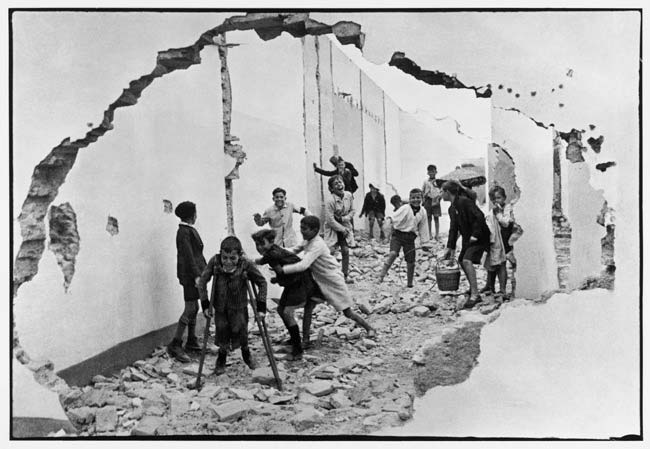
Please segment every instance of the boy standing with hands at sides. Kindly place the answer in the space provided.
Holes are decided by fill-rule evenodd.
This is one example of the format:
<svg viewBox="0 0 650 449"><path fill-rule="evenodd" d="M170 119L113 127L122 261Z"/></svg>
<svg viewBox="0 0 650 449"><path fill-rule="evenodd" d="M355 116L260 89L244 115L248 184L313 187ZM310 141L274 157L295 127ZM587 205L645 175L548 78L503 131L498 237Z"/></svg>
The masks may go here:
<svg viewBox="0 0 650 449"><path fill-rule="evenodd" d="M302 218L300 225L300 231L304 240L299 246L292 248L292 252L296 253L304 251L303 259L298 263L282 266L278 265L272 268L279 276L302 272L310 269L315 285L315 292L313 296L322 297L330 305L350 319L362 326L366 330L368 339L376 336L375 330L362 318L350 309L354 304L338 264L336 260L323 240L318 234L320 227L320 220L315 215ZM309 347L310 337L311 315L316 303L308 298L305 308L303 320L303 347Z"/></svg>
<svg viewBox="0 0 650 449"><path fill-rule="evenodd" d="M380 232L380 240L384 240L385 238L383 226L386 205L384 196L378 191L380 190L371 183L369 185L370 191L366 194L361 212L358 218L362 218L364 214L368 217L369 227L369 238L372 239L373 235L374 222L376 219Z"/></svg>
<svg viewBox="0 0 650 449"><path fill-rule="evenodd" d="M195 334L196 320L198 309L199 292L197 288L200 275L207 264L203 255L203 243L194 225L197 219L196 205L189 201L184 201L175 207L175 215L181 219L176 237L177 257L177 276L182 287L185 307L177 325L175 336L166 348L171 356L184 363L191 361L190 357L186 354L181 345L185 327L188 331L188 336L185 347L185 351L197 351L201 349Z"/></svg>
<svg viewBox="0 0 650 449"><path fill-rule="evenodd" d="M490 242L490 232L486 223L485 217L474 201L461 194L463 188L460 184L453 181L447 181L442 186L442 199L451 203L449 208L450 226L446 252L442 259L450 259L455 250L459 233L462 238L462 246L458 259L470 285L470 297L463 307L470 308L481 301L477 285L476 272L473 264L479 264L483 253L488 249Z"/></svg>
<svg viewBox="0 0 650 449"><path fill-rule="evenodd" d="M275 244L286 248L294 246L298 243L295 232L293 228L293 213L298 213L304 216L310 215L309 211L302 207L298 208L292 203L286 201L286 190L278 186L272 191L273 205L266 209L262 216L258 213L254 214L254 221L259 226L269 223L270 227L275 231Z"/></svg>
<svg viewBox="0 0 650 449"><path fill-rule="evenodd" d="M257 309L259 318L263 320L266 312L266 300L267 286L266 281L253 262L243 257L243 252L240 240L233 236L228 236L220 243L220 252L210 259L198 282L201 296L201 302L206 318L210 319L213 309L215 321L215 344L219 346L218 356L214 372L217 376L225 372L226 360L229 349L241 348L241 353L244 361L251 369L255 369L256 364L251 355L248 343L248 322L247 279L258 287ZM209 303L206 284L212 278L211 298Z"/></svg>
<svg viewBox="0 0 650 449"><path fill-rule="evenodd" d="M290 335L290 341L294 360L301 358L303 354L299 327L295 321L293 314L295 308L304 307L309 296L313 294L314 284L309 270L294 274L283 274L271 279L272 283L276 282L284 288L281 295L277 310ZM263 256L254 262L259 265L268 264L272 267L297 263L301 260L296 254L273 243L275 238L275 230L263 229L252 235L257 251Z"/></svg>
<svg viewBox="0 0 650 449"><path fill-rule="evenodd" d="M423 207L426 209L429 234L431 235L431 222L433 217L435 228L435 234L434 239L438 241L439 235L439 218L441 215L441 206L440 208L441 192L436 183L436 179L437 169L435 165L428 165L427 170L428 178L424 181L422 189L424 198Z"/></svg>
<svg viewBox="0 0 650 449"><path fill-rule="evenodd" d="M325 201L324 210L325 208L324 240L332 253L337 245L340 247L342 259L342 270L344 277L346 283L353 283L348 279L349 265L349 247L354 246L352 221L355 213L353 202L352 194L344 190L344 184L341 176L336 175L328 179L328 185L331 195Z"/></svg>
<svg viewBox="0 0 650 449"><path fill-rule="evenodd" d="M421 207L422 199L422 190L415 188L409 192L409 203L401 206L386 218L392 227L392 232L390 242L390 251L379 276L379 282L381 283L388 272L389 268L398 256L400 250L402 248L407 265L407 287L413 287L413 281L416 257L415 252L415 240L419 235L421 245L423 250L428 251L428 246L430 238L428 231L426 214L425 210Z"/></svg>

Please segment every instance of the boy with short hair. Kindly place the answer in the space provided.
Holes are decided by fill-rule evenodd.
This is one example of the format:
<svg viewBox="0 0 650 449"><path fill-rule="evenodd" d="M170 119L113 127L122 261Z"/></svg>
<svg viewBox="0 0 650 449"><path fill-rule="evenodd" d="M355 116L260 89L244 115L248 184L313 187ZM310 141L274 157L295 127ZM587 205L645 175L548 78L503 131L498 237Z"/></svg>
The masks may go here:
<svg viewBox="0 0 650 449"><path fill-rule="evenodd" d="M270 227L276 232L275 243L280 246L285 248L295 246L297 242L296 234L293 228L293 213L298 213L304 216L310 215L309 211L303 207L297 208L293 203L286 201L286 190L278 186L272 191L273 205L266 209L262 216L258 213L254 214L254 221L259 226L269 223Z"/></svg>
<svg viewBox="0 0 650 449"><path fill-rule="evenodd" d="M349 270L349 248L354 246L354 234L352 221L355 213L353 199L351 193L344 190L344 184L341 176L336 175L328 179L328 187L330 192L330 196L326 198L324 206L325 217L323 229L323 235L325 242L332 253L338 245L341 251L341 262L342 270L346 283L352 283L352 280L348 278Z"/></svg>
<svg viewBox="0 0 650 449"><path fill-rule="evenodd" d="M426 211L421 207L422 199L422 190L415 188L409 192L409 203L400 207L386 218L392 226L392 232L390 242L390 250L379 276L379 282L382 282L392 264L398 256L400 249L402 249L407 265L407 287L412 288L415 268L415 239L419 236L421 245L423 250L428 251L428 246L430 238L426 222Z"/></svg>
<svg viewBox="0 0 650 449"><path fill-rule="evenodd" d="M207 264L202 252L203 248L203 243L194 225L197 219L196 205L190 201L183 201L175 209L175 215L181 219L176 237L177 257L177 276L183 288L184 304L184 310L178 322L176 332L172 341L168 344L167 349L170 355L185 364L191 360L182 347L182 340L185 329L187 326L188 335L185 347L185 351L196 351L200 349L195 332L199 293L197 289L199 277Z"/></svg>
<svg viewBox="0 0 650 449"><path fill-rule="evenodd" d="M294 318L293 313L296 308L304 306L308 298L313 292L314 285L309 269L303 272L292 274L278 274L276 278L271 279L272 283L276 282L284 288L278 306L277 310L290 335L290 341L292 348L292 356L296 359L300 358L303 353L299 328ZM263 256L255 261L258 265L267 264L272 267L297 263L301 260L296 254L273 243L275 238L275 231L266 229L255 232L252 236L258 252Z"/></svg>
<svg viewBox="0 0 650 449"><path fill-rule="evenodd" d="M435 226L435 234L434 239L438 241L439 235L439 218L441 215L440 199L441 201L441 192L437 185L436 175L437 173L437 167L431 164L427 166L427 172L428 176L423 183L422 192L423 190L423 207L426 209L429 234L431 235L431 223L433 218Z"/></svg>
<svg viewBox="0 0 650 449"><path fill-rule="evenodd" d="M373 238L374 221L376 220L380 231L380 239L384 240L385 238L383 226L386 205L384 196L378 191L380 190L371 183L369 185L370 191L366 194L361 212L358 218L362 218L364 214L368 217L369 229L369 239Z"/></svg>
<svg viewBox="0 0 650 449"><path fill-rule="evenodd" d="M248 343L248 303L247 298L248 292L247 279L258 287L259 293L257 299L258 318L263 320L266 312L266 302L267 284L265 279L254 264L243 256L242 244L237 237L229 236L220 243L220 252L210 259L198 282L204 314L209 320L212 315L209 304L214 312L215 324L215 344L219 346L218 357L214 372L218 375L225 373L225 369L228 350L240 348L243 359L250 369L254 369L257 365L251 355ZM211 298L209 303L206 284L213 277Z"/></svg>
<svg viewBox="0 0 650 449"><path fill-rule="evenodd" d="M442 185L442 199L451 203L449 208L450 226L446 252L443 259L449 259L455 251L457 238L462 236L462 247L458 259L470 285L470 297L463 307L470 308L481 301L477 285L476 272L473 264L479 264L483 254L488 248L490 244L490 232L483 213L478 207L474 201L467 197L462 195L463 188L458 182L448 181Z"/></svg>
<svg viewBox="0 0 650 449"><path fill-rule="evenodd" d="M363 327L367 332L367 338L373 338L376 334L375 330L362 318L350 309L354 304L349 292L338 263L323 240L318 234L320 227L320 220L315 215L302 218L300 225L300 231L304 240L301 244L290 250L295 253L304 252L302 260L298 263L282 266L277 265L273 268L278 275L297 273L310 269L315 285L316 294L314 296L321 297L337 310ZM309 346L310 336L311 315L316 303L309 298L305 306L303 322L303 342L305 347Z"/></svg>

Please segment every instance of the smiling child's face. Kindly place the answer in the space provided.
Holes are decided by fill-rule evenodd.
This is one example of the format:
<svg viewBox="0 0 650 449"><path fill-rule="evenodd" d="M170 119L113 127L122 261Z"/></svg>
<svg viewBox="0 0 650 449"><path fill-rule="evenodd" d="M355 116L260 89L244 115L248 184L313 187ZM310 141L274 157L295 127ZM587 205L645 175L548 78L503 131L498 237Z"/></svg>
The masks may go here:
<svg viewBox="0 0 650 449"><path fill-rule="evenodd" d="M260 242L258 241L255 242L256 248L259 254L263 255L264 254L270 249L273 244L273 242L265 239Z"/></svg>
<svg viewBox="0 0 650 449"><path fill-rule="evenodd" d="M501 192L496 191L491 198L491 201L496 205L498 205L502 207L504 206L506 202L506 198L501 193Z"/></svg>
<svg viewBox="0 0 650 449"><path fill-rule="evenodd" d="M284 207L286 198L285 194L281 192L278 192L273 195L273 200L275 205L279 208L280 208Z"/></svg>
<svg viewBox="0 0 650 449"><path fill-rule="evenodd" d="M422 201L422 197L421 193L411 193L409 196L409 201L410 205L414 207L418 207L421 205Z"/></svg>
<svg viewBox="0 0 650 449"><path fill-rule="evenodd" d="M222 267L224 271L229 273L234 272L239 261L240 256L237 251L232 251L228 252L221 252L221 261Z"/></svg>

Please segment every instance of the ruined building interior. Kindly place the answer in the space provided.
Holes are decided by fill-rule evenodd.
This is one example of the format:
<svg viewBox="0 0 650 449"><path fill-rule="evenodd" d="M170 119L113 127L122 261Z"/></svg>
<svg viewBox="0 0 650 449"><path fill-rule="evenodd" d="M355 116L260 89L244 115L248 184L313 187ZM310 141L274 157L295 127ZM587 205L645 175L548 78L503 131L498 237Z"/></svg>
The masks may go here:
<svg viewBox="0 0 650 449"><path fill-rule="evenodd" d="M625 176L637 181L634 131L625 136L616 128L604 138L600 127L561 127L535 119L516 109L494 106L490 93L501 86L466 86L457 77L423 67L398 50L385 64L375 64L362 56L365 36L361 25L349 20L326 24L305 13L190 14L184 19L159 17L160 23L141 35L138 17L88 17L77 22L72 13L14 13L14 68L44 79L41 86L14 78L13 181L13 265L12 296L14 433L29 436L65 429L62 435L75 433L64 400L70 389L94 384L156 351L169 338L182 307L175 271L176 251L173 237L179 222L171 211L180 202L191 198L198 206L198 221L208 257L215 253L220 241L230 233L241 237L246 254L257 255L249 235L258 229L251 216L269 206L273 187L283 186L290 200L321 216L327 181L313 172L313 162L327 169L331 155L340 155L360 169L355 207L359 211L370 182L388 197L396 192L404 197L426 177L426 163L436 163L440 175L472 160L488 179L482 191L482 209L487 210L485 187L503 185L524 233L517 243L516 299L532 303L583 288L603 287L626 286L627 306L634 310L637 287L638 235L620 232L621 226L639 226L635 200L616 193ZM40 27L63 41L76 32L79 37L47 59L59 73L50 75L36 68L41 49L30 50L29 30ZM59 92L49 87L47 76L67 78L74 88ZM628 145L630 155L614 159L615 149L607 147L618 137ZM28 418L50 418L54 424L46 431L35 430ZM116 30L114 39L102 44L99 34L107 30ZM465 328L468 337L480 332L483 323ZM363 429L365 434L388 425L380 421ZM357 230L365 233L366 222L358 219ZM425 357L424 340L416 357ZM121 435L136 435L130 426ZM79 60L94 51L98 57ZM26 405L38 401L36 412Z"/></svg>

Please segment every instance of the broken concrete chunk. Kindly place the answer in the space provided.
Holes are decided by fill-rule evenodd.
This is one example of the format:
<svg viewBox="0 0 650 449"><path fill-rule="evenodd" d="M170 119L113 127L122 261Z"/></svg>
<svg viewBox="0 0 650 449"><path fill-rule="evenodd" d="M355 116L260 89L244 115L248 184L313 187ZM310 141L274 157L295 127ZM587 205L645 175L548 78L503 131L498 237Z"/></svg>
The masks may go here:
<svg viewBox="0 0 650 449"><path fill-rule="evenodd" d="M173 418L177 418L181 415L189 410L190 405L189 400L186 395L181 394L177 394L172 396L170 400L170 413Z"/></svg>
<svg viewBox="0 0 650 449"><path fill-rule="evenodd" d="M198 364L195 363L183 368L182 373L185 374L192 376L197 376L198 374Z"/></svg>
<svg viewBox="0 0 650 449"><path fill-rule="evenodd" d="M90 424L94 420L97 409L86 406L76 408L72 408L67 410L67 414L72 421L79 424Z"/></svg>
<svg viewBox="0 0 650 449"><path fill-rule="evenodd" d="M155 417L151 416L146 416L131 430L131 435L138 436L153 436L158 434L157 429L162 426L165 422L164 418Z"/></svg>
<svg viewBox="0 0 650 449"><path fill-rule="evenodd" d="M331 382L323 380L324 381L318 381L307 384L304 387L307 392L317 397L324 396L333 392L334 388Z"/></svg>
<svg viewBox="0 0 650 449"><path fill-rule="evenodd" d="M269 403L276 405L281 404L285 404L291 402L296 399L296 395L294 394L286 394L282 395L277 395L273 396L268 399Z"/></svg>
<svg viewBox="0 0 650 449"><path fill-rule="evenodd" d="M255 369L252 373L252 382L257 383L264 385L275 386L276 382L271 367L262 367ZM285 375L280 370L279 376L282 381L284 381Z"/></svg>
<svg viewBox="0 0 650 449"><path fill-rule="evenodd" d="M431 312L429 308L425 306L416 306L418 307L414 307L411 311L415 316L422 317L427 317Z"/></svg>
<svg viewBox="0 0 650 449"><path fill-rule="evenodd" d="M353 405L352 401L350 400L344 392L340 391L331 396L330 400L330 404L335 408L349 407Z"/></svg>
<svg viewBox="0 0 650 449"><path fill-rule="evenodd" d="M298 431L302 431L312 427L320 421L324 414L320 412L314 408L310 406L301 406L296 409L298 413L291 418L290 422L295 426Z"/></svg>
<svg viewBox="0 0 650 449"><path fill-rule="evenodd" d="M254 395L249 391L242 389L233 388L229 388L230 392L238 399L245 400L254 400Z"/></svg>
<svg viewBox="0 0 650 449"><path fill-rule="evenodd" d="M218 406L212 406L210 407L217 417L219 421L224 422L228 422L236 420L242 416L251 409L250 405L243 401L233 401L222 404Z"/></svg>
<svg viewBox="0 0 650 449"><path fill-rule="evenodd" d="M97 410L96 415L96 432L106 432L115 430L117 423L118 418L117 413L116 407L112 406L107 406Z"/></svg>

